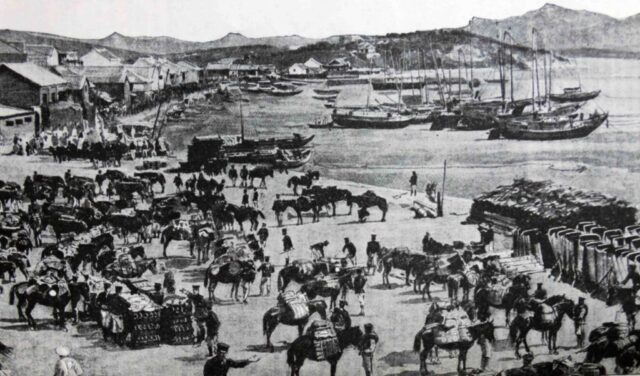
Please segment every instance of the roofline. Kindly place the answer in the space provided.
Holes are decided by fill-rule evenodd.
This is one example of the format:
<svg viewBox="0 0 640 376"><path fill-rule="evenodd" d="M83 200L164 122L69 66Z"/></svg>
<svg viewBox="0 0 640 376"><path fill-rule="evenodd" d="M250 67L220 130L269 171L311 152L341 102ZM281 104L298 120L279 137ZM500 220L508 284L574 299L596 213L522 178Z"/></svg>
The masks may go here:
<svg viewBox="0 0 640 376"><path fill-rule="evenodd" d="M12 69L6 64L2 63L1 65L0 63L0 70L3 67L14 73L14 74L39 87L44 87L61 86L59 85L69 87L69 82L65 81L64 83L45 85L42 85L38 83L33 81L27 77ZM65 79L51 72L50 73L55 75L59 77L63 80Z"/></svg>

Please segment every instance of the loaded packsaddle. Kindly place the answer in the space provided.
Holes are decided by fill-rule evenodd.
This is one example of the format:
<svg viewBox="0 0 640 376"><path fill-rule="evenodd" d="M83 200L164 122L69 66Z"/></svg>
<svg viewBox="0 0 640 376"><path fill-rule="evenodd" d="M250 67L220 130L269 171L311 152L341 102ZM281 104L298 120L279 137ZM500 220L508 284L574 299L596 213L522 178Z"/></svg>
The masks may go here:
<svg viewBox="0 0 640 376"><path fill-rule="evenodd" d="M278 304L281 310L285 312L290 311L293 315L293 320L300 320L306 318L310 315L308 304L308 300L305 294L301 293L298 293L288 290L278 295Z"/></svg>
<svg viewBox="0 0 640 376"><path fill-rule="evenodd" d="M336 332L330 322L323 320L315 320L308 328L306 334L312 338L315 351L316 360L320 361L325 360L340 353L341 351Z"/></svg>

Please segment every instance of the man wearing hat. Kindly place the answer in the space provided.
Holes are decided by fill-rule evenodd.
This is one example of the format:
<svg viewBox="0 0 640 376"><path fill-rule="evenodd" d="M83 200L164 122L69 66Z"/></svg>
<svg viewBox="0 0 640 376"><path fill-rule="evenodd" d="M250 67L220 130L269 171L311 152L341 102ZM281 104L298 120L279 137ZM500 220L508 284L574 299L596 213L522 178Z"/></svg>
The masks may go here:
<svg viewBox="0 0 640 376"><path fill-rule="evenodd" d="M365 376L373 376L373 355L377 346L379 340L378 335L374 332L373 325L369 323L364 324L365 332L360 344L360 354L363 360L363 367L365 372Z"/></svg>
<svg viewBox="0 0 640 376"><path fill-rule="evenodd" d="M537 288L534 292L533 294L533 298L537 300L541 303L545 300L547 299L547 293L546 289L543 288L543 283L537 283Z"/></svg>
<svg viewBox="0 0 640 376"><path fill-rule="evenodd" d="M269 236L269 234L266 223L263 223L261 228L257 231L258 238L260 243L260 246L264 248L266 246L266 242Z"/></svg>
<svg viewBox="0 0 640 376"><path fill-rule="evenodd" d="M56 363L54 372L54 376L78 376L83 375L83 371L81 367L78 362L74 359L70 357L70 348L63 346L55 348L56 354L60 357Z"/></svg>
<svg viewBox="0 0 640 376"><path fill-rule="evenodd" d="M283 226L282 225L282 213L283 213L281 200L279 194L276 194L276 197L273 203L272 208L272 209L275 213L277 222L279 227Z"/></svg>
<svg viewBox="0 0 640 376"><path fill-rule="evenodd" d="M367 261L367 275L375 275L376 264L375 263L377 257L381 250L380 243L376 239L376 235L372 234L371 239L367 244L366 253L368 258Z"/></svg>
<svg viewBox="0 0 640 376"><path fill-rule="evenodd" d="M533 366L532 363L533 363L534 355L530 352L529 352L523 355L523 366L521 367L522 375L527 376L535 376L538 374L536 370Z"/></svg>
<svg viewBox="0 0 640 376"><path fill-rule="evenodd" d="M217 347L216 356L208 360L205 364L203 372L203 376L226 376L228 372L229 368L243 368L252 363L256 362L260 359L255 355L248 359L244 360L236 360L225 357L229 349L229 345L225 343L220 342Z"/></svg>
<svg viewBox="0 0 640 376"><path fill-rule="evenodd" d="M154 292L152 292L149 296L152 301L159 305L162 305L164 300L164 294L162 291L162 284L160 283L155 283L154 286Z"/></svg>
<svg viewBox="0 0 640 376"><path fill-rule="evenodd" d="M238 177L238 173L234 165L231 165L231 166L228 172L228 177L231 179L233 187L237 186L236 185L236 181Z"/></svg>
<svg viewBox="0 0 640 376"><path fill-rule="evenodd" d="M174 178L173 182L175 186L177 191L180 192L182 188L183 184L183 181L179 172Z"/></svg>
<svg viewBox="0 0 640 376"><path fill-rule="evenodd" d="M358 300L360 307L360 311L358 315L363 316L365 315L364 307L365 301L365 292L364 288L367 282L367 278L363 276L362 269L358 269L356 273L357 273L353 281L353 288Z"/></svg>
<svg viewBox="0 0 640 376"><path fill-rule="evenodd" d="M266 296L270 295L271 277L275 270L274 266L270 262L270 257L266 256L263 262L257 270L257 272L261 272L260 293L262 297L265 291L265 285L266 287Z"/></svg>
<svg viewBox="0 0 640 376"><path fill-rule="evenodd" d="M312 254L314 259L318 259L326 257L325 256L324 248L329 245L329 240L324 240L326 241L316 243L310 246L310 250Z"/></svg>
<svg viewBox="0 0 640 376"><path fill-rule="evenodd" d="M584 338L586 333L585 328L586 322L586 318L588 314L588 308L585 302L585 297L579 297L578 303L574 308L574 320L575 332L577 339L577 346L581 349L584 345Z"/></svg>
<svg viewBox="0 0 640 376"><path fill-rule="evenodd" d="M285 253L285 265L286 267L289 263L289 253L294 250L293 244L291 239L288 235L286 229L282 230L283 239L282 237L283 247L283 253Z"/></svg>
<svg viewBox="0 0 640 376"><path fill-rule="evenodd" d="M206 340L208 351L209 356L213 356L213 349L214 345L217 346L219 329L221 324L216 314L213 309L209 309L205 321L206 328L207 332L206 336Z"/></svg>
<svg viewBox="0 0 640 376"><path fill-rule="evenodd" d="M356 264L356 248L354 244L350 241L348 237L345 237L344 240L345 242L342 251L343 253L347 252L347 256L350 260L353 266L357 265Z"/></svg>
<svg viewBox="0 0 640 376"><path fill-rule="evenodd" d="M338 331L343 331L351 327L351 318L348 312L345 307L348 305L347 301L341 300L338 307L335 307L332 313L330 320L333 324L335 329Z"/></svg>
<svg viewBox="0 0 640 376"><path fill-rule="evenodd" d="M248 182L247 181L249 172L248 171L246 165L243 165L240 171L240 176L241 180L240 187L246 187L248 186Z"/></svg>
<svg viewBox="0 0 640 376"><path fill-rule="evenodd" d="M209 308L205 299L199 292L200 285L193 285L191 293L183 289L182 291L190 301L193 309L193 318L196 328L194 347L200 346L205 337L205 325L208 314Z"/></svg>

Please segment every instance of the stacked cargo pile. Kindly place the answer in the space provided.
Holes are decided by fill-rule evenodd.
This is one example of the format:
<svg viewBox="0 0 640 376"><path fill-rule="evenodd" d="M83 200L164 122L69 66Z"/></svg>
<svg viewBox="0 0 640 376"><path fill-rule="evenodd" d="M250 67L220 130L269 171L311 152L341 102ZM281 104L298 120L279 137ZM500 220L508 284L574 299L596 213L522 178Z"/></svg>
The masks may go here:
<svg viewBox="0 0 640 376"><path fill-rule="evenodd" d="M471 210L469 220L482 222L497 218L504 218L505 222L514 221L515 225L522 228L538 228L545 231L551 227L560 226L575 227L579 222L592 220L607 228L623 228L634 223L637 209L633 207L627 202L608 195L566 187L554 184L550 181L533 181L522 179L516 179L512 185L500 186L494 190L483 194L475 198Z"/></svg>
<svg viewBox="0 0 640 376"><path fill-rule="evenodd" d="M152 301L145 295L140 294L124 295L121 296L126 300L129 305L126 316L127 325L130 336L130 346L133 348L138 348L156 346L160 345L160 331L161 307Z"/></svg>
<svg viewBox="0 0 640 376"><path fill-rule="evenodd" d="M174 345L192 344L194 340L192 324L192 308L189 300L185 297L177 295L166 296L163 305L161 321L161 328L160 330L163 343Z"/></svg>

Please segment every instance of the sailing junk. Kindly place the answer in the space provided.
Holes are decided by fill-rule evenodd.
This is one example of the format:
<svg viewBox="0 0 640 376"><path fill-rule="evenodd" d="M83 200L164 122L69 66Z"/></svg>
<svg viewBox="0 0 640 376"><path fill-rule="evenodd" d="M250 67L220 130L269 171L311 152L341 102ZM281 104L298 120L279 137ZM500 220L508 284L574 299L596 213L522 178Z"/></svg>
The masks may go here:
<svg viewBox="0 0 640 376"><path fill-rule="evenodd" d="M552 101L561 103L572 102L581 102L593 99L599 95L601 91L599 90L591 91L587 92L583 92L579 86L575 88L565 88L563 94L549 94L549 97Z"/></svg>

